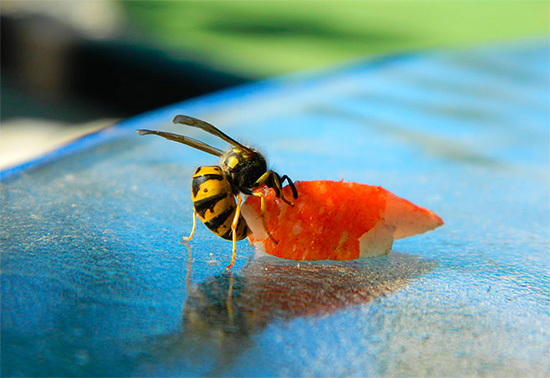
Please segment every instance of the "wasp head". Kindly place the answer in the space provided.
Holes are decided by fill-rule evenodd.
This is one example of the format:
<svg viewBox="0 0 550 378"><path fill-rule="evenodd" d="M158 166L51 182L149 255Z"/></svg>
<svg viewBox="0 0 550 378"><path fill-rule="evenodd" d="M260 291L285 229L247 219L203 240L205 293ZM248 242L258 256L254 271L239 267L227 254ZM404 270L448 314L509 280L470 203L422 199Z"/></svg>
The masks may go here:
<svg viewBox="0 0 550 378"><path fill-rule="evenodd" d="M245 151L235 146L225 153L221 158L221 167L228 175L234 188L238 191L248 194L249 195L254 184L267 170L267 164L265 159L262 154L252 149Z"/></svg>

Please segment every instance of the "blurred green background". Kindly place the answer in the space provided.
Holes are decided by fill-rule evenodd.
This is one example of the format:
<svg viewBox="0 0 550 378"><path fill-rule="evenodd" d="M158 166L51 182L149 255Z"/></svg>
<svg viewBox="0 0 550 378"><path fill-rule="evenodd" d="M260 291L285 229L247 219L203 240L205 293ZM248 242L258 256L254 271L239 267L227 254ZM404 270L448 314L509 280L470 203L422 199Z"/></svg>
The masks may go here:
<svg viewBox="0 0 550 378"><path fill-rule="evenodd" d="M157 2L127 1L122 3L132 28L153 43L177 51L184 51L209 64L250 77L262 77L329 65L368 55L432 48L464 46L536 35L549 35L550 1L433 1L187 1Z"/></svg>
<svg viewBox="0 0 550 378"><path fill-rule="evenodd" d="M525 0L457 1L185 1L129 1L107 0L54 1L48 0L1 0L0 5L1 49L0 168L18 163L73 137L112 123L116 120L200 95L267 77L335 65L364 57L430 49L465 47L528 38L547 38L550 32L550 2Z"/></svg>

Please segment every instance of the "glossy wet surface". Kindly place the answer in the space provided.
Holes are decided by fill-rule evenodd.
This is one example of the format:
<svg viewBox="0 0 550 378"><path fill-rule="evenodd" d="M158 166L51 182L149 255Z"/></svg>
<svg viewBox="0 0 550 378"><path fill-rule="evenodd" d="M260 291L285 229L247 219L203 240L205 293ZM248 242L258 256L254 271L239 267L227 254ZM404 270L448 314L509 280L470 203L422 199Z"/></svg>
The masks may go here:
<svg viewBox="0 0 550 378"><path fill-rule="evenodd" d="M541 375L550 374L550 285L549 86L547 41L532 41L473 49L405 55L253 85L175 105L127 121L86 138L29 166L3 172L1 221L2 261L2 376L149 376L200 375L287 376L444 375ZM255 256L246 241L238 243L237 263L230 275L223 270L230 260L230 245L200 225L188 251L179 240L191 230L192 216L190 181L196 166L216 164L214 157L156 137L138 137L133 129L146 128L183 132L184 128L169 124L175 114L188 114L210 121L232 136L264 150L274 169L296 180L342 179L381 186L441 215L447 225L428 234L396 241L390 256L360 261L304 263ZM223 148L217 139L193 130L188 134Z"/></svg>

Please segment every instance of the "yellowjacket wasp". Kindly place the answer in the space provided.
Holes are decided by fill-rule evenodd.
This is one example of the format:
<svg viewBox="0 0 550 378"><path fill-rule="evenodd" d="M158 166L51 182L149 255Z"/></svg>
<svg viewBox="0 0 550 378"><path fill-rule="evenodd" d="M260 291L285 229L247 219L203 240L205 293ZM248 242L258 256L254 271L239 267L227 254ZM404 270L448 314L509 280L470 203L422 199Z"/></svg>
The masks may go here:
<svg viewBox="0 0 550 378"><path fill-rule="evenodd" d="M170 140L185 144L207 153L220 157L220 166L201 166L194 172L192 183L192 198L194 207L193 224L192 230L189 236L182 239L186 241L192 240L196 227L196 215L214 233L227 240L232 240L233 244L231 262L227 269L233 266L236 256L236 241L246 238L250 231L245 220L240 213L242 201L242 194L259 196L261 200L261 217L264 229L270 238L277 243L267 228L264 216L266 207L264 195L260 192L253 192L254 188L263 184L274 189L277 196L290 205L294 204L285 198L282 191L282 183L287 180L295 200L298 196L296 189L291 179L285 175L281 177L278 173L267 169L267 162L261 153L236 141L209 123L189 116L177 115L172 122L201 129L223 140L233 146L225 152L193 138L168 132L142 129L136 130L140 136L151 134L160 136Z"/></svg>

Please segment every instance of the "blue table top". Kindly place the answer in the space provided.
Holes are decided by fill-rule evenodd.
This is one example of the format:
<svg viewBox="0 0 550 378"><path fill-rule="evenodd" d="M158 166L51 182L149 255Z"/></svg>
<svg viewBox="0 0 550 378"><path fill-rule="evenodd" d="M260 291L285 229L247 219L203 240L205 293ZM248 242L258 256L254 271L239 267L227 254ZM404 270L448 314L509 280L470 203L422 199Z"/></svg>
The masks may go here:
<svg viewBox="0 0 550 378"><path fill-rule="evenodd" d="M26 165L2 172L2 206L1 210L2 376L185 376L210 375L249 376L550 375L550 112L549 41L533 40L467 49L408 54L354 62L348 65L256 83L177 104L127 120L84 138ZM256 257L246 241L238 243L237 262L231 274L223 271L230 258L230 244L200 225L188 251L180 242L192 225L191 176L197 166L216 164L216 158L161 138L136 136L137 127L188 133L170 122L175 114L192 115L215 124L229 134L264 151L274 169L296 180L341 179L381 186L439 214L447 224L433 232L395 242L390 256L350 262L293 262L266 256ZM187 134L223 148L219 141L195 129Z"/></svg>

